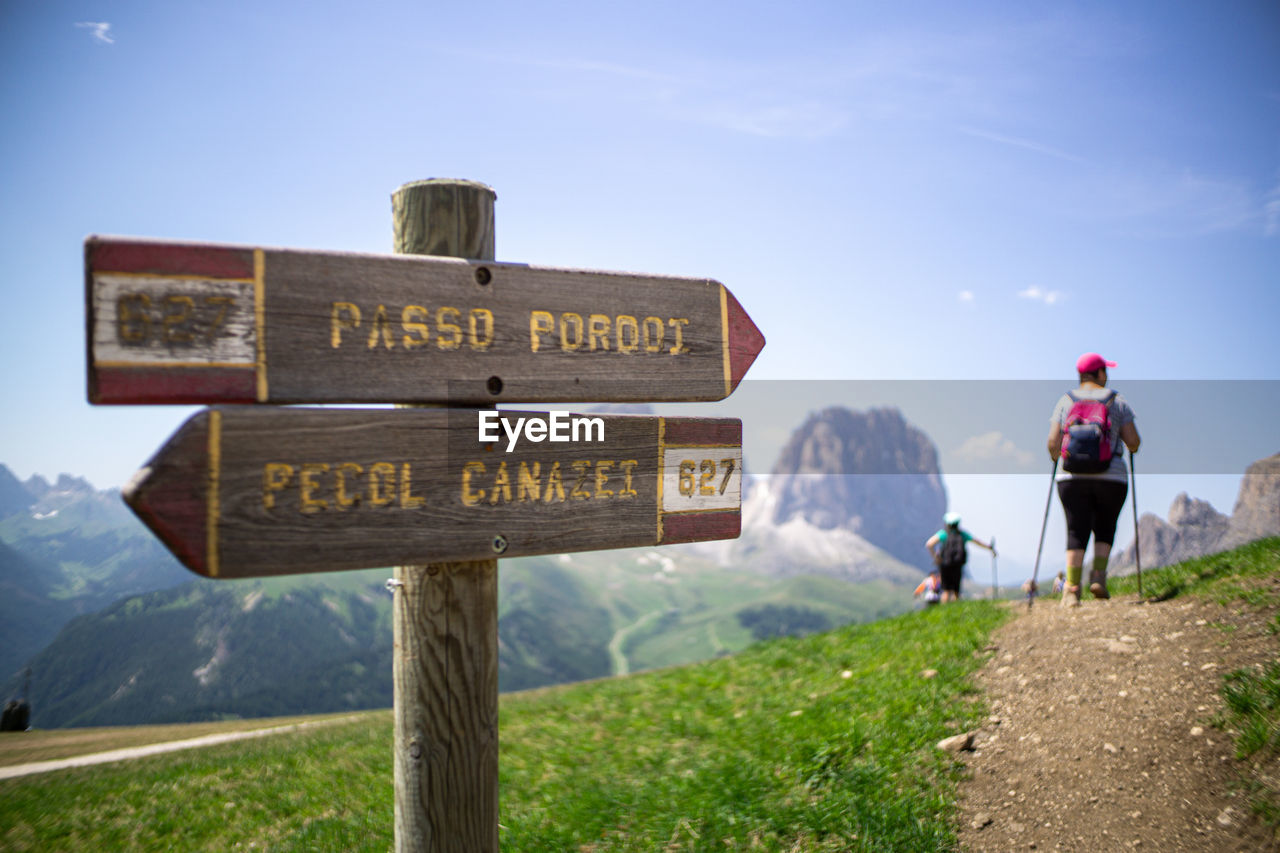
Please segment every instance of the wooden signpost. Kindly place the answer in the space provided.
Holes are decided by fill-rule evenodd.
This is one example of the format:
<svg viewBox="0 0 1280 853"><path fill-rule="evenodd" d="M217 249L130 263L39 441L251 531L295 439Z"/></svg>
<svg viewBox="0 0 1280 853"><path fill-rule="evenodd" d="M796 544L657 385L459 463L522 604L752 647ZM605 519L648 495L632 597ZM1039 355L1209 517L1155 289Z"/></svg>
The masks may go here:
<svg viewBox="0 0 1280 853"><path fill-rule="evenodd" d="M739 533L742 477L741 422L737 420L448 409L314 409L283 407L215 407L194 415L125 488L125 501L189 569L210 577L231 578L654 545L736 537ZM492 441L479 440L485 425Z"/></svg>
<svg viewBox="0 0 1280 853"><path fill-rule="evenodd" d="M440 257L357 254L92 237L85 244L89 318L89 398L96 403L218 403L439 402L457 405L503 402L713 401L731 394L764 344L764 339L730 291L712 280L569 270Z"/></svg>
<svg viewBox="0 0 1280 853"><path fill-rule="evenodd" d="M494 262L493 191L471 181L432 181L409 183L392 195L397 256L368 255L92 237L85 242L89 399L96 403L447 403L451 407L349 410L215 405L190 418L123 490L128 504L187 567L209 577L234 578L397 565L394 587L396 851L496 851L498 846L497 701L497 557L665 544L737 537L741 525L742 431L738 420L496 411L494 402L718 401L732 392L765 344L761 334L726 287L709 280L551 269Z"/></svg>

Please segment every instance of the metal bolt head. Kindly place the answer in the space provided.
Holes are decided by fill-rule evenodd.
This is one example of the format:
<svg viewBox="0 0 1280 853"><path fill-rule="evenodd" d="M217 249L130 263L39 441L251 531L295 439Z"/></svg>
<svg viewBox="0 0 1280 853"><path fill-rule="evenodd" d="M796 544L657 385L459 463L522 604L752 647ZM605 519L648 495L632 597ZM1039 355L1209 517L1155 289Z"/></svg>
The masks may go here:
<svg viewBox="0 0 1280 853"><path fill-rule="evenodd" d="M492 272L486 267L481 266L475 269L474 276L476 281L480 286L488 285L492 279Z"/></svg>
<svg viewBox="0 0 1280 853"><path fill-rule="evenodd" d="M504 553L508 548L509 544L507 538L500 534L498 534L493 537L491 544L492 549L495 553L500 554Z"/></svg>

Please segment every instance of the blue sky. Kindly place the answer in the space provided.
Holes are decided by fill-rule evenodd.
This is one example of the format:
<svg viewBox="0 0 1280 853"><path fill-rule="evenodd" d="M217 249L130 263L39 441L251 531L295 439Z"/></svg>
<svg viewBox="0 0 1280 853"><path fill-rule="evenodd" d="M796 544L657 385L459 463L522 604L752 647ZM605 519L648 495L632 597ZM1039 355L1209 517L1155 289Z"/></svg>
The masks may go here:
<svg viewBox="0 0 1280 853"><path fill-rule="evenodd" d="M103 487L121 484L192 410L185 408L91 408L84 401L83 237L100 233L375 252L390 250L390 192L422 177L466 177L495 187L499 260L716 278L730 287L769 339L750 380L1071 379L1075 356L1093 349L1120 363L1112 380L1280 379L1280 12L1276 3L699 3L675 3L9 3L0 8L0 249L4 262L2 459L20 476L74 471ZM1043 496L1025 522L1005 488L951 481L953 496L1036 538ZM1175 491L1196 484L1167 474L1140 506L1163 513ZM1225 473L1199 490L1227 511L1239 479ZM1013 452L1043 454L1038 443L1002 434Z"/></svg>

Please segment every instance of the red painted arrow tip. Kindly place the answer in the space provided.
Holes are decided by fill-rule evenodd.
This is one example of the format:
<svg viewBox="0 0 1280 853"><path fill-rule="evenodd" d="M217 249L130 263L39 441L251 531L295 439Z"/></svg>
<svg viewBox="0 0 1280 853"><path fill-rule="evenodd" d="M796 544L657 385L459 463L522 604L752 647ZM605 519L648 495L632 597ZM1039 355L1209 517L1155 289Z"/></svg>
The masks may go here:
<svg viewBox="0 0 1280 853"><path fill-rule="evenodd" d="M730 379L730 393L737 387L756 358L765 345L765 338L759 329L747 314L733 294L725 289L729 345Z"/></svg>
<svg viewBox="0 0 1280 853"><path fill-rule="evenodd" d="M207 494L207 415L201 412L187 422L122 489L122 495L127 505L187 568L202 575L208 575L206 538L208 521Z"/></svg>

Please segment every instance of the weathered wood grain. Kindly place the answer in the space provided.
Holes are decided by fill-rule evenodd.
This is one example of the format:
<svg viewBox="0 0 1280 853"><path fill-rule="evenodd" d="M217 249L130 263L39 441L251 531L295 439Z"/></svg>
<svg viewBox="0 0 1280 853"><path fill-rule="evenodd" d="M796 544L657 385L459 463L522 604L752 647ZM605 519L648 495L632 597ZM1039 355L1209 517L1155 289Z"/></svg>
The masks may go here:
<svg viewBox="0 0 1280 853"><path fill-rule="evenodd" d="M607 415L559 416L568 441L519 439L511 451L505 429L496 425L497 442L479 441L480 410L447 408L345 409L227 406L196 413L155 456L126 490L126 500L191 570L215 577L242 577L629 547L737 536L741 495L741 426L738 420ZM547 412L503 411L494 414L514 429L520 418L550 430ZM575 442L568 420L584 417Z"/></svg>
<svg viewBox="0 0 1280 853"><path fill-rule="evenodd" d="M91 402L245 402L242 391L195 387L211 367L255 373L251 401L273 403L380 402L437 402L474 405L498 402L687 401L723 399L735 388L764 344L763 337L729 290L713 280L547 268L480 260L253 248L92 237L85 244L90 318L89 391ZM457 232L467 217L449 207L431 214L406 201L396 203L420 220ZM241 260L250 257L250 274L235 264L200 264L206 258ZM443 243L421 242L439 252ZM485 244L473 238L472 252Z"/></svg>
<svg viewBox="0 0 1280 853"><path fill-rule="evenodd" d="M498 853L498 616L497 559L396 566L397 593L393 608L395 651L393 667L394 691L395 844L398 853L425 851ZM392 196L395 252L405 254L425 253L490 260L494 259L494 191L485 185L470 181L432 180L403 185Z"/></svg>

